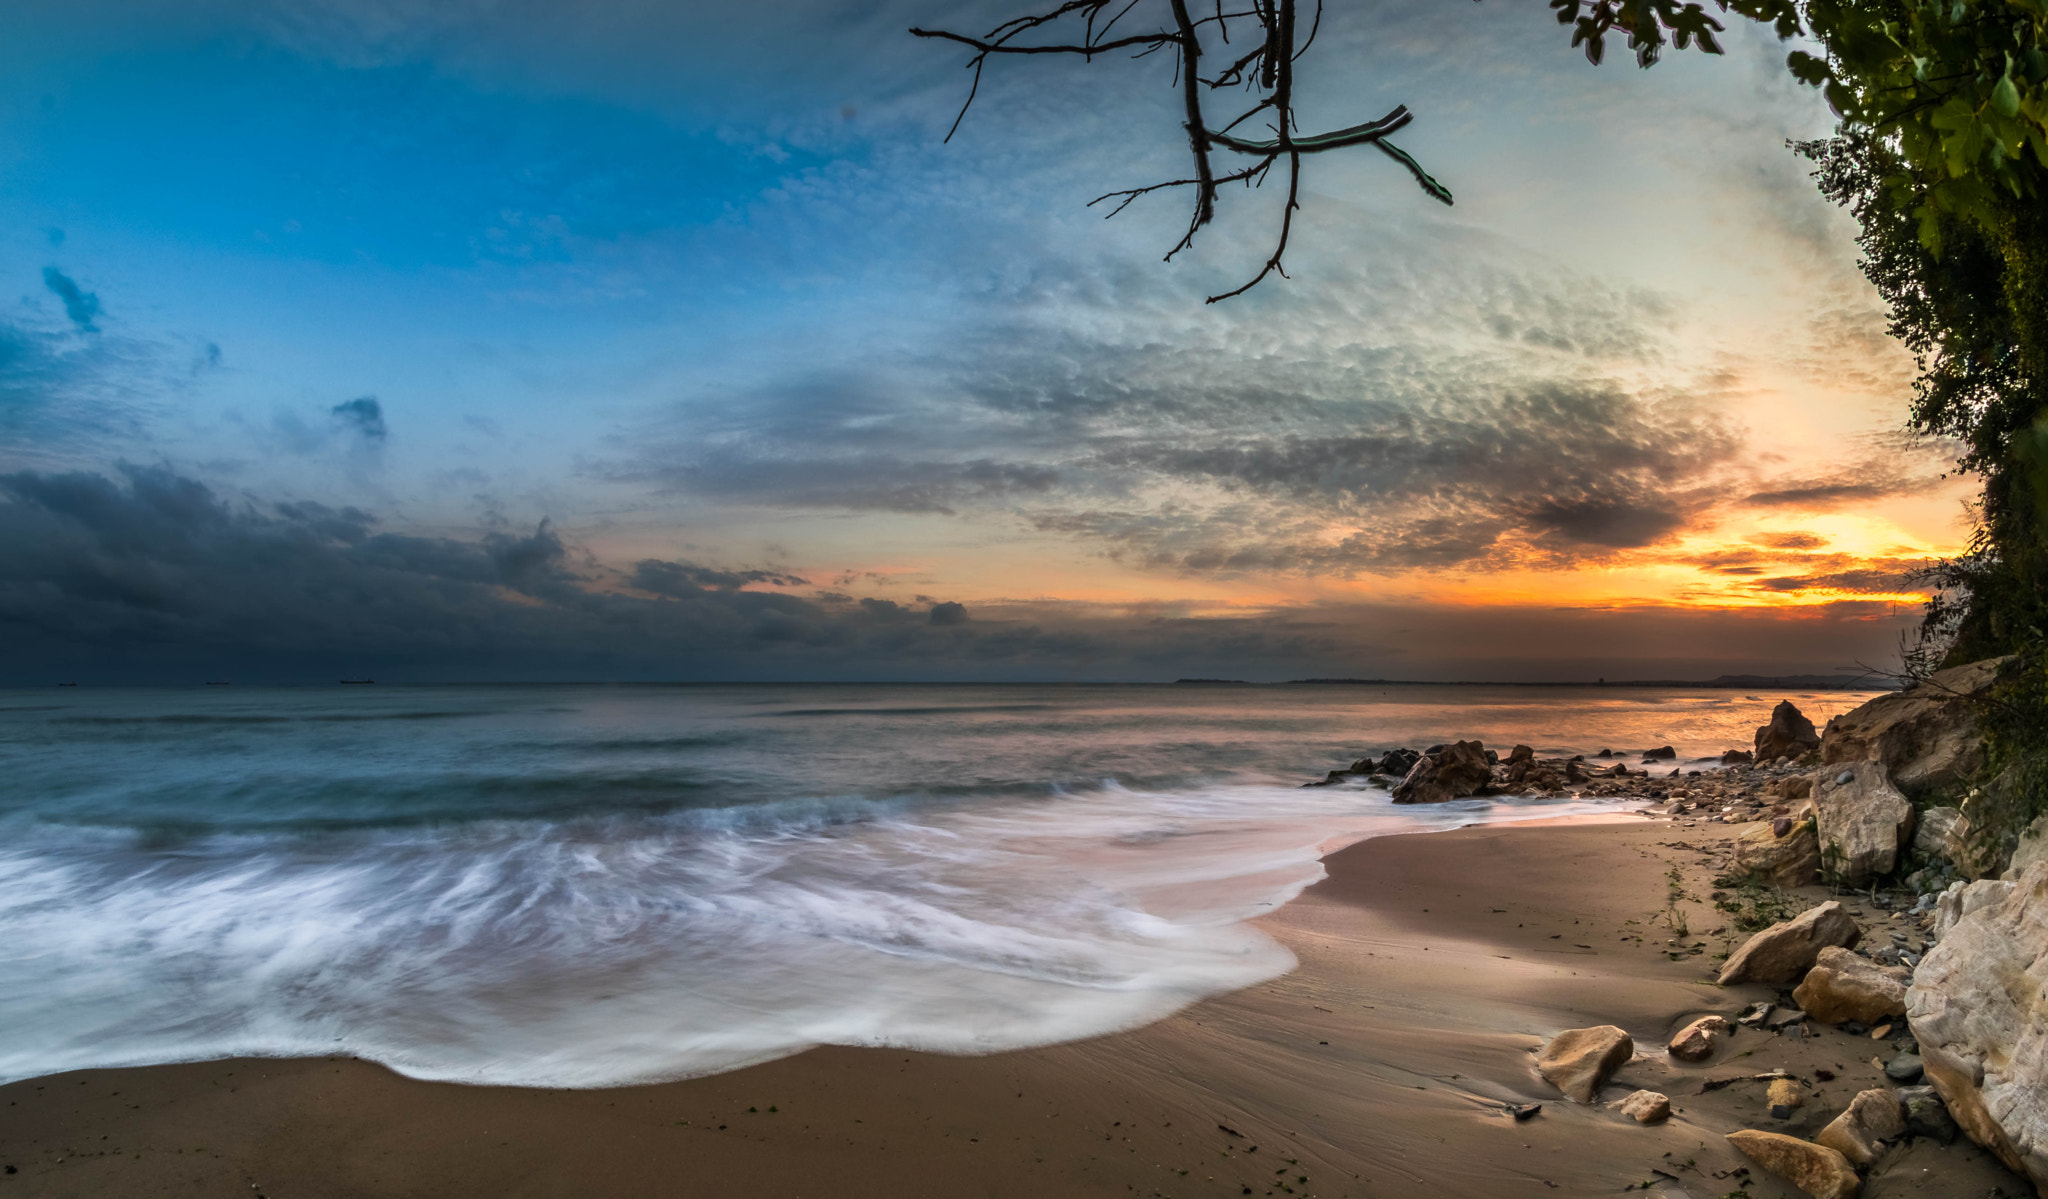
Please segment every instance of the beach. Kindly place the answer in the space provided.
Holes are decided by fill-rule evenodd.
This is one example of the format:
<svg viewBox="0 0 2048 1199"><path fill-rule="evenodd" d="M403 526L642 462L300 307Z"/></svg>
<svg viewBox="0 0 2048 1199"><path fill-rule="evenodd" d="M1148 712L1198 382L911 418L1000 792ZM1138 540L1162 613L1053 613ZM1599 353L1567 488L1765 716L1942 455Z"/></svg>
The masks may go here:
<svg viewBox="0 0 2048 1199"><path fill-rule="evenodd" d="M982 1057L829 1046L725 1074L651 1086L564 1091L419 1082L353 1058L242 1059L48 1075L1 1087L0 1184L12 1195L504 1196L508 1195L1067 1196L1615 1194L1646 1183L1671 1195L1796 1196L1786 1183L1760 1174L1721 1139L1742 1126L1811 1135L1861 1089L1883 1084L1870 1039L1827 1028L1799 1037L1741 1028L1709 1062L1682 1065L1663 1054L1663 1040L1690 1017L1777 997L1768 987L1712 985L1725 917L1707 902L1721 846L1739 827L1632 815L1371 838L1327 857L1327 878L1256 923L1297 955L1297 969L1261 985L1210 998L1136 1030ZM1636 1057L1606 1089L1608 1099L1642 1086L1671 1096L1672 1119L1652 1126L1565 1099L1535 1074L1533 1053L1558 1030L1613 1023L1636 1038ZM2024 1186L1966 1139L1944 1146L1921 1138L1885 1157L1866 1185L1865 1196L2019 1194ZM1775 1070L1832 1072L1790 1122L1766 1118L1761 1083L1703 1084ZM1673 904L1689 934L1677 937L1664 914L1673 888L1691 897ZM1506 1107L1540 1102L1536 1117L1518 1123Z"/></svg>

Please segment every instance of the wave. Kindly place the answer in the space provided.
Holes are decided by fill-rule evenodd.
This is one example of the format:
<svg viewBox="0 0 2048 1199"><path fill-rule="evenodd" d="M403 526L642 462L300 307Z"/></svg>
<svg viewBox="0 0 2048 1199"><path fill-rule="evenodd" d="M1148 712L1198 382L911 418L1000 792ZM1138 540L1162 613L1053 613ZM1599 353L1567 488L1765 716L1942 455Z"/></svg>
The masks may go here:
<svg viewBox="0 0 2048 1199"><path fill-rule="evenodd" d="M1321 877L1319 855L1334 839L1522 813L1527 805L1455 805L1417 817L1368 789L1220 788L1151 793L1108 784L1037 801L933 809L908 800L805 800L570 820L502 820L319 836L265 832L198 836L168 854L114 830L52 825L10 829L0 863L0 1080L88 1067L254 1055L357 1054L419 1078L540 1086L610 1086L710 1073L828 1043L987 1052L1097 1034L1153 1020L1202 996L1249 985L1291 969L1288 951L1243 921Z"/></svg>

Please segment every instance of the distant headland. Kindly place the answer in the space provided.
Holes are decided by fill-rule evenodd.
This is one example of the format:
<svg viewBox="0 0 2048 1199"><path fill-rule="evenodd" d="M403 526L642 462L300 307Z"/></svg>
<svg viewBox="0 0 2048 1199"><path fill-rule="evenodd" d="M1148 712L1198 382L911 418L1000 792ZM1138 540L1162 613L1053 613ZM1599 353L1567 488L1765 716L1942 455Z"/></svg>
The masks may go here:
<svg viewBox="0 0 2048 1199"><path fill-rule="evenodd" d="M1232 679L1178 678L1173 685L1227 687L1330 685L1365 686L1430 686L1700 688L1743 690L1898 690L1900 682L1882 675L1806 675L1779 676L1723 675L1710 680L1672 680L1650 679L1633 680L1555 681L1422 680L1375 678L1306 678L1267 684Z"/></svg>

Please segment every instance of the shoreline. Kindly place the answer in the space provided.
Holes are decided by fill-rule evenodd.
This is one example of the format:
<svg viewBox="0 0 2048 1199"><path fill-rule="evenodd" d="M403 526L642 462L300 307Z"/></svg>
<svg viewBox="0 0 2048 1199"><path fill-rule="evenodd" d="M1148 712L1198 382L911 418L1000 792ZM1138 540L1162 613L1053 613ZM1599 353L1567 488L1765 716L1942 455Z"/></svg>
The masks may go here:
<svg viewBox="0 0 2048 1199"><path fill-rule="evenodd" d="M417 1082L360 1059L250 1059L74 1072L5 1085L0 1195L531 1196L699 1193L792 1196L1610 1195L1642 1183L1699 1199L1744 1188L1753 1199L1799 1194L1737 1155L1721 1134L1750 1126L1810 1135L1878 1076L1868 1039L1825 1028L1797 1038L1743 1029L1708 1063L1678 1064L1662 1054L1663 1039L1689 1018L1778 997L1770 987L1711 985L1724 916L1705 901L1725 843L1745 827L1615 815L1374 836L1324 856L1325 878L1255 923L1295 953L1296 969L1264 984L1199 1001L1158 1022L1082 1041L976 1057L832 1046L696 1080L602 1090L541 1090ZM1653 1127L1565 1099L1535 1075L1533 1052L1561 1029L1611 1023L1628 1030L1638 1047L1604 1097L1643 1087L1671 1095L1673 1118ZM1893 1151L1872 1175L1864 1196L2025 1193L1990 1155L1963 1140L1947 1147L1923 1140ZM1735 1083L1701 1095L1701 1082L1774 1069L1834 1072L1790 1123L1765 1119L1761 1084ZM1518 1124L1507 1105L1542 1103L1538 1117Z"/></svg>

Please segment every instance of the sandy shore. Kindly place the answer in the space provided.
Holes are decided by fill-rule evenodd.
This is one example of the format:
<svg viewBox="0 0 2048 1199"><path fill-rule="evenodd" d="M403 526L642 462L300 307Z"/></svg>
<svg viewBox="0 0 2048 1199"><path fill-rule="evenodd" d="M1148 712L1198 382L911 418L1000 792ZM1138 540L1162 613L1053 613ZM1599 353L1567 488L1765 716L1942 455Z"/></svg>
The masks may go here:
<svg viewBox="0 0 2048 1199"><path fill-rule="evenodd" d="M832 1047L708 1079L605 1091L494 1089L416 1082L355 1059L243 1060L59 1075L0 1087L0 1199L10 1196L813 1196L1424 1196L1611 1195L1632 1187L1712 1199L1743 1189L1754 1199L1799 1193L1752 1172L1721 1135L1743 1126L1813 1134L1859 1090L1882 1083L1871 1058L1886 1047L1830 1029L1800 1038L1741 1029L1711 1062L1683 1066L1661 1052L1668 1033L1700 1012L1731 1014L1773 991L1711 984L1717 955L1736 934L1706 900L1728 827L1631 818L1625 823L1480 828L1369 840L1328 857L1330 878L1261 922L1300 957L1296 972L1133 1031L1061 1046L976 1058ZM1557 1030L1609 1022L1629 1030L1639 1050L1608 1096L1641 1086L1670 1095L1676 1113L1652 1128L1565 1100L1535 1076L1532 1053ZM1967 1141L1945 1147L1923 1140L1892 1152L1873 1174L1864 1196L2023 1196L2026 1186ZM1816 1080L1812 1098L1789 1125L1765 1118L1761 1083L1702 1084L1779 1068ZM1542 1102L1541 1115L1517 1124L1503 1105Z"/></svg>

